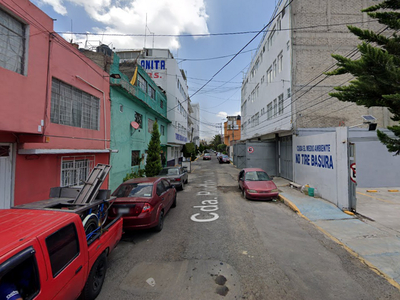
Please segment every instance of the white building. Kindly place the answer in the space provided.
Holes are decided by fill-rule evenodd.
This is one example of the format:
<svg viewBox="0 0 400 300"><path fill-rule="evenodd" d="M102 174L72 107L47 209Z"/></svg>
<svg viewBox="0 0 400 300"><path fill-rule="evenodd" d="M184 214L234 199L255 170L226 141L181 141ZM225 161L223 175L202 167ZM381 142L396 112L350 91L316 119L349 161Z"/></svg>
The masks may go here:
<svg viewBox="0 0 400 300"><path fill-rule="evenodd" d="M392 124L387 109L380 107L365 108L349 102L342 102L328 95L335 86L342 85L351 80L351 76L325 76L325 72L335 70L336 60L331 57L333 53L355 58L356 47L360 42L356 36L349 32L346 24L376 31L385 26L373 21L361 10L375 4L374 0L360 1L355 0L341 1L317 0L279 0L277 4L269 25L266 30L243 81L241 99L242 132L242 141L263 143L268 147L258 159L270 159L268 165L270 173L290 179L293 177L292 136L297 135L302 128L329 128L341 126L356 126L362 123L361 115L372 115L377 119L378 127L382 128Z"/></svg>
<svg viewBox="0 0 400 300"><path fill-rule="evenodd" d="M180 69L177 62L174 58L171 52L167 49L154 49L144 48L146 49L135 51L123 51L118 53L122 61L131 60L135 60L139 54L138 62L141 66L155 82L159 86L166 92L167 98L167 117L171 122L167 130L168 144L167 159L169 165L173 165L178 164L182 156L181 152L183 145L189 142L188 134L189 130L188 125L188 114L190 102L186 77L184 71Z"/></svg>
<svg viewBox="0 0 400 300"><path fill-rule="evenodd" d="M199 103L193 103L195 104L191 104L193 111L193 113L191 113L189 118L191 119L193 123L192 126L192 141L198 148L200 145L200 108Z"/></svg>

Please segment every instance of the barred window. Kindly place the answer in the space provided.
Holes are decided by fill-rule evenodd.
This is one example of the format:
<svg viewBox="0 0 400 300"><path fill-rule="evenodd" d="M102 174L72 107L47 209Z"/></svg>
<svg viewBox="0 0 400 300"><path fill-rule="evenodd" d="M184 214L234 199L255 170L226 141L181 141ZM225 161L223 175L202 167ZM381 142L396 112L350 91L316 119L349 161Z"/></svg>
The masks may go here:
<svg viewBox="0 0 400 300"><path fill-rule="evenodd" d="M21 74L25 74L26 35L26 26L22 23L8 14L4 11L0 9L0 66L11 71Z"/></svg>
<svg viewBox="0 0 400 300"><path fill-rule="evenodd" d="M140 163L140 151L138 150L134 150L132 151L131 162L131 166L138 166Z"/></svg>
<svg viewBox="0 0 400 300"><path fill-rule="evenodd" d="M144 78L139 74L138 75L137 80L139 88L141 88L146 94L147 90L147 84Z"/></svg>
<svg viewBox="0 0 400 300"><path fill-rule="evenodd" d="M89 129L99 130L100 99L80 90L53 77L52 81L51 104L51 122L53 123Z"/></svg>
<svg viewBox="0 0 400 300"><path fill-rule="evenodd" d="M165 127L162 125L160 125L160 133L163 137L164 135Z"/></svg>
<svg viewBox="0 0 400 300"><path fill-rule="evenodd" d="M141 114L137 112L135 112L135 122L136 122L139 124L139 128L143 128L142 124L142 120L143 118L142 114Z"/></svg>
<svg viewBox="0 0 400 300"><path fill-rule="evenodd" d="M86 180L90 172L93 168L94 162L94 156L85 156L81 157L63 157L61 165L61 180L60 187L73 186L80 186L84 184L82 182Z"/></svg>

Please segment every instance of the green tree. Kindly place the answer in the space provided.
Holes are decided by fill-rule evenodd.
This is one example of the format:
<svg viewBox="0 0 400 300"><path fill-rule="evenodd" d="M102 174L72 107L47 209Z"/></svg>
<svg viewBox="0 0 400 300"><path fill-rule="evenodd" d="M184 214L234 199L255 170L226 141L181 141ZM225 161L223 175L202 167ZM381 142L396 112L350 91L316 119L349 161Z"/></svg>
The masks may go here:
<svg viewBox="0 0 400 300"><path fill-rule="evenodd" d="M154 122L153 127L152 136L151 134L151 139L148 145L148 149L145 169L145 173L147 177L152 177L158 175L160 171L162 168L160 154L161 149L160 140L160 135L157 122Z"/></svg>
<svg viewBox="0 0 400 300"><path fill-rule="evenodd" d="M220 152L221 152L221 153L226 151L227 145L223 144L219 144L217 147L217 151Z"/></svg>
<svg viewBox="0 0 400 300"><path fill-rule="evenodd" d="M363 41L358 47L361 54L360 58L355 60L339 55L332 55L337 61L338 69L325 74L330 75L352 74L355 78L349 85L335 87L336 92L329 93L331 96L337 98L342 101L354 102L358 105L363 105L367 107L377 106L386 107L394 115L390 118L394 121L400 121L400 38L396 33L400 28L400 12L393 11L400 9L400 0L387 0L363 10L372 18L377 19L379 23L388 26L386 27L393 32L389 35L361 29L353 26L348 26L349 30ZM390 137L381 131L377 131L378 138L386 146L388 150L396 155L400 155L400 125L388 126L388 129L394 133L395 138Z"/></svg>
<svg viewBox="0 0 400 300"><path fill-rule="evenodd" d="M200 143L199 150L201 154L205 149L202 143Z"/></svg>

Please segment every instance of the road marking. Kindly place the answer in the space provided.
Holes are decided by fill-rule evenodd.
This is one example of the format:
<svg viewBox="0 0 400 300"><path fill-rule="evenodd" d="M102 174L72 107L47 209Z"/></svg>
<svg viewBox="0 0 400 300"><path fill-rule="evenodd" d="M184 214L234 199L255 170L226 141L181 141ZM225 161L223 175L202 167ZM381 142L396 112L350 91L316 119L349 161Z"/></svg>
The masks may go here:
<svg viewBox="0 0 400 300"><path fill-rule="evenodd" d="M213 199L202 200L200 205L193 206L193 208L198 209L204 213L196 213L189 218L193 221L202 223L207 222L211 222L216 220L220 217L215 211L219 211L218 200L215 193L211 193L217 191L215 184L212 180L208 180L203 183L199 185L207 190L199 191L195 196L206 196Z"/></svg>
<svg viewBox="0 0 400 300"><path fill-rule="evenodd" d="M363 195L377 200L388 203L393 204L397 204L397 203L387 200L376 197L366 194L359 192L356 193L362 195Z"/></svg>

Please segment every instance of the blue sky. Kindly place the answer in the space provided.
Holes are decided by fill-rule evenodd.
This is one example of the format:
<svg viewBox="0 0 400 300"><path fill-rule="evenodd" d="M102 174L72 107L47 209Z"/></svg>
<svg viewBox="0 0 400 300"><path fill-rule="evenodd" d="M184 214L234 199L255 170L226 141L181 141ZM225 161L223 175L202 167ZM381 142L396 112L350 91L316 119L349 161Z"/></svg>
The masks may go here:
<svg viewBox="0 0 400 300"><path fill-rule="evenodd" d="M103 33L144 34L147 16L146 46L158 48L169 48L178 61L181 68L186 71L188 79L189 95L196 93L191 99L193 103L200 103L201 138L209 138L216 134L220 133L220 129L206 124L223 122L226 115L235 115L240 113L240 94L242 78L248 67L260 41L261 35L248 46L205 87L201 91L197 90L203 85L232 58L232 56L216 59L211 59L223 56L234 55L254 37L256 33L211 36L205 37L152 37L150 33L180 35L185 34L230 33L261 30L269 21L275 7L275 0L250 0L246 1L232 0L30 0L54 20L54 30L59 33L71 32L74 34L61 34L67 39L72 39L83 47L96 47L101 42L117 49L136 49L144 47L144 37L127 37L104 35L89 35L85 37L74 33Z"/></svg>

